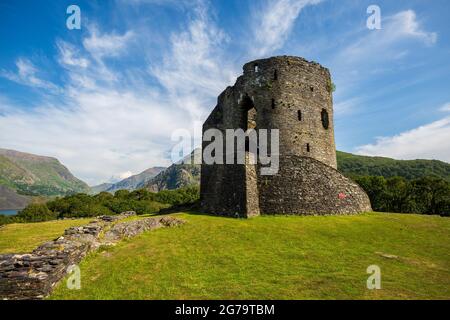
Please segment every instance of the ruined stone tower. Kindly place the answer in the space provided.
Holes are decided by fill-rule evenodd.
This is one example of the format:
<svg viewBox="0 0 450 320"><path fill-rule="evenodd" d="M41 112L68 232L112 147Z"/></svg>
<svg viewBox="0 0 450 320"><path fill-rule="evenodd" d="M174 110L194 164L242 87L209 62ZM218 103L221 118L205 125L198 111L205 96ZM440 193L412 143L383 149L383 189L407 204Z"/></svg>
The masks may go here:
<svg viewBox="0 0 450 320"><path fill-rule="evenodd" d="M371 211L370 201L364 191L355 183L338 172L337 168L333 125L332 84L329 71L317 63L307 61L298 57L283 56L253 61L244 65L244 73L237 80L234 86L226 88L219 96L217 105L203 125L203 134L207 130L213 128L221 130L225 136L225 129L279 129L279 172L274 175L261 175L261 163L253 164L209 164L203 162L201 170L201 204L204 211L216 214L240 217L247 217L262 214L294 214L303 215L326 214L345 214ZM210 142L204 141L202 148L206 148Z"/></svg>

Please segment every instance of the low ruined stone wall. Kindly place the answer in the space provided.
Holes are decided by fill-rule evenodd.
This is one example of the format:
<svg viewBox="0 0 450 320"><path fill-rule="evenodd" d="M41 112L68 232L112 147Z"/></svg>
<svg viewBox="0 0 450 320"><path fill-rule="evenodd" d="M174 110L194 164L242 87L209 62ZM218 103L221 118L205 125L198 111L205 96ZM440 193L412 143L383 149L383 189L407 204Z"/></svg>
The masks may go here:
<svg viewBox="0 0 450 320"><path fill-rule="evenodd" d="M66 230L63 236L43 244L30 253L22 254L0 254L0 299L41 299L49 295L56 283L60 281L67 273L70 266L77 264L90 252L103 245L111 245L124 238L134 237L142 232L159 228L176 226L184 223L184 221L173 217L153 217L121 222L119 221L136 214L132 212L125 212L116 216L101 216L87 225L79 227L73 227Z"/></svg>
<svg viewBox="0 0 450 320"><path fill-rule="evenodd" d="M262 214L326 215L331 214L353 214L372 211L369 198L362 188L356 183L343 175L337 170L309 157L287 156L280 159L280 166L278 174L271 176L259 176L259 186L260 210Z"/></svg>

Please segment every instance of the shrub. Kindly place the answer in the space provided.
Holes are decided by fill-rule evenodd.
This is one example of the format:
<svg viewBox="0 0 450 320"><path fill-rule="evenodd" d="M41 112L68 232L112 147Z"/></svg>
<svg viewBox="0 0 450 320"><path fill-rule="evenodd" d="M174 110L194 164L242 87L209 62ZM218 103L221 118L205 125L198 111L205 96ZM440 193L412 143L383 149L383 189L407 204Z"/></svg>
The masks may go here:
<svg viewBox="0 0 450 320"><path fill-rule="evenodd" d="M174 190L165 190L161 191L155 195L155 200L162 203L166 203L172 205L191 204L195 202L199 199L199 186L193 186Z"/></svg>
<svg viewBox="0 0 450 320"><path fill-rule="evenodd" d="M408 213L431 214L436 214L444 216L450 216L450 183L441 178L429 176L409 181L401 177L394 177L386 179L381 176L361 176L352 178L365 190L369 197L373 208L376 211Z"/></svg>
<svg viewBox="0 0 450 320"><path fill-rule="evenodd" d="M15 217L17 221L26 222L38 222L52 220L56 219L58 216L58 214L51 211L48 208L45 204L30 204L24 209L18 213L16 217Z"/></svg>

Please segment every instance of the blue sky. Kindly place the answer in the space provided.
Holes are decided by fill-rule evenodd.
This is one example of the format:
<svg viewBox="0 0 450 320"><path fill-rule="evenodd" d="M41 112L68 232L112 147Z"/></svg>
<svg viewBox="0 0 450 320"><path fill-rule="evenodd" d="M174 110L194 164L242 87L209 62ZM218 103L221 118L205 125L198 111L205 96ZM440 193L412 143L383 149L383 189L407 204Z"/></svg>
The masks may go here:
<svg viewBox="0 0 450 320"><path fill-rule="evenodd" d="M217 95L240 74L244 63L254 59L284 54L301 56L318 62L329 68L337 88L334 96L336 144L339 150L371 155L380 155L403 159L439 159L450 163L450 2L446 0L389 1L315 0L192 0L31 1L1 0L0 5L0 147L56 157L77 176L92 184L137 173L151 166L170 164L171 136L177 129L197 130L215 104ZM66 26L66 9L73 3L81 8L81 30L69 30ZM370 30L366 27L367 7L373 3L381 8L381 30Z"/></svg>

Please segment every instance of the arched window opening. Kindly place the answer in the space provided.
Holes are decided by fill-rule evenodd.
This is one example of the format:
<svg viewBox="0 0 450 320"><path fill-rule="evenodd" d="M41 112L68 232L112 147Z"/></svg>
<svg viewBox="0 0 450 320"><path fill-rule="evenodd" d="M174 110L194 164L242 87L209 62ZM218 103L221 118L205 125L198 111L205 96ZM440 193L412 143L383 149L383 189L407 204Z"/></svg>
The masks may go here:
<svg viewBox="0 0 450 320"><path fill-rule="evenodd" d="M239 105L240 107L242 123L241 123L240 127L245 131L252 129L256 130L257 122L257 111L254 104L253 100L246 92ZM246 136L244 145L245 151L249 152L250 146L250 141L248 136Z"/></svg>
<svg viewBox="0 0 450 320"><path fill-rule="evenodd" d="M275 109L276 105L275 107L275 101L273 98L271 101L271 108L274 109Z"/></svg>
<svg viewBox="0 0 450 320"><path fill-rule="evenodd" d="M257 73L259 72L259 66L260 65L256 64L254 66L254 72Z"/></svg>
<svg viewBox="0 0 450 320"><path fill-rule="evenodd" d="M302 114L301 110L298 110L297 112L298 120L301 121L302 121Z"/></svg>
<svg viewBox="0 0 450 320"><path fill-rule="evenodd" d="M310 152L310 145L308 142L306 145L307 152Z"/></svg>
<svg viewBox="0 0 450 320"><path fill-rule="evenodd" d="M314 87L312 86L310 86L310 91L313 92L314 92Z"/></svg>
<svg viewBox="0 0 450 320"><path fill-rule="evenodd" d="M274 72L273 80L275 81L278 80L278 74L276 69Z"/></svg>
<svg viewBox="0 0 450 320"><path fill-rule="evenodd" d="M241 128L245 130L250 129L254 129L256 126L256 120L257 112L252 99L251 98L248 94L245 94L240 104L242 112L243 112L243 122Z"/></svg>
<svg viewBox="0 0 450 320"><path fill-rule="evenodd" d="M324 128L324 129L328 129L329 127L329 116L327 110L323 109L322 108L321 115L321 121Z"/></svg>

